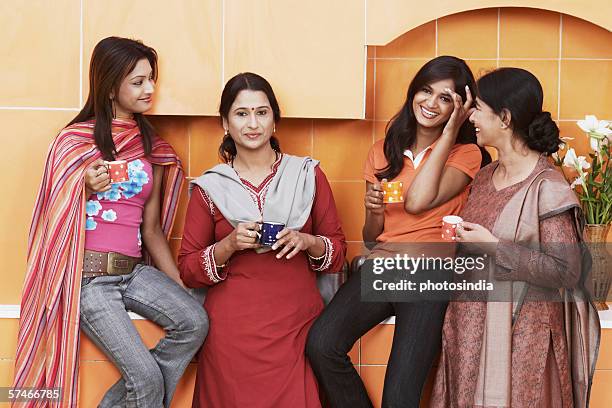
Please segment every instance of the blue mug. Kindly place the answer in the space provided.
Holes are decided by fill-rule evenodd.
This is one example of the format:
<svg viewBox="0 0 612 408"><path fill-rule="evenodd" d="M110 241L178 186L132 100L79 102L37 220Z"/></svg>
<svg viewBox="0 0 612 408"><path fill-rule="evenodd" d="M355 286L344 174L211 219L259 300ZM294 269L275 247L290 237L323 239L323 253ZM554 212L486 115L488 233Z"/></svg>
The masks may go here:
<svg viewBox="0 0 612 408"><path fill-rule="evenodd" d="M260 243L265 246L272 246L277 240L277 234L281 232L285 228L285 224L272 222L262 222L260 232Z"/></svg>

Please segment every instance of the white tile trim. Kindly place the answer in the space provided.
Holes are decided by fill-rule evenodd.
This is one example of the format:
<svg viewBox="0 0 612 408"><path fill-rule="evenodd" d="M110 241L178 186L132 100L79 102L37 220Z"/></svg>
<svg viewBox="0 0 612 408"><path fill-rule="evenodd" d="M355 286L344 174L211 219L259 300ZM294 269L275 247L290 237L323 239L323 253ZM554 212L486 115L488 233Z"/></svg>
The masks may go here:
<svg viewBox="0 0 612 408"><path fill-rule="evenodd" d="M580 118L582 119L559 119L558 122L576 122L580 120L584 120L584 118ZM612 121L609 119L605 119L604 117L604 120L607 120L608 122ZM579 132L583 133L582 131ZM600 118L599 120L601 120Z"/></svg>
<svg viewBox="0 0 612 408"><path fill-rule="evenodd" d="M362 118L364 119L366 118L367 100L367 72L368 56L367 58L368 51L368 47L366 44L364 47L364 54L363 71L364 75L363 80L363 95L362 114Z"/></svg>
<svg viewBox="0 0 612 408"><path fill-rule="evenodd" d="M20 316L20 305L12 304L6 305L0 305L0 319L18 319ZM132 312L127 312L132 320L146 320L141 316Z"/></svg>
<svg viewBox="0 0 612 408"><path fill-rule="evenodd" d="M368 56L367 33L367 0L364 0L363 5L363 33L364 55L364 60L363 71L364 75L363 80L363 101L362 118L364 119L366 118L367 102L367 72Z"/></svg>
<svg viewBox="0 0 612 408"><path fill-rule="evenodd" d="M372 117L372 121L376 122L376 99L377 81L377 47L373 47L374 58L373 63L373 69L372 78L373 82L372 97L372 111L371 113ZM372 144L374 144L376 140L376 123L372 125L371 135L372 139Z"/></svg>
<svg viewBox="0 0 612 408"><path fill-rule="evenodd" d="M226 24L225 17L225 0L222 0L221 3L221 59L221 88L219 89L223 90L225 83L225 59L224 61L225 55L225 22Z"/></svg>
<svg viewBox="0 0 612 408"><path fill-rule="evenodd" d="M310 123L310 155L313 156L314 156L314 150L315 146L314 142L315 138L315 120L311 118Z"/></svg>
<svg viewBox="0 0 612 408"><path fill-rule="evenodd" d="M13 318L19 318L20 314L20 306L18 305L0 305L0 318L6 319Z"/></svg>
<svg viewBox="0 0 612 408"><path fill-rule="evenodd" d="M84 9L83 0L80 0L80 13L79 32L80 30L79 37L79 97L78 104L80 108L84 105L83 100L83 55L84 49L83 51L84 43L84 22L83 24L84 16Z"/></svg>
<svg viewBox="0 0 612 408"><path fill-rule="evenodd" d="M600 311L598 312L600 317L601 328L604 329L612 329L612 309L610 309L606 311ZM395 324L395 316L392 316L382 321L380 324Z"/></svg>
<svg viewBox="0 0 612 408"><path fill-rule="evenodd" d="M501 8L497 8L497 34L496 55L496 67L499 68L500 66L500 35L501 15Z"/></svg>
<svg viewBox="0 0 612 408"><path fill-rule="evenodd" d="M492 61L496 60L501 61L559 61L557 60L566 61L612 61L612 58L567 58L545 57L541 58L533 57L503 57L498 58L492 56L488 58L473 58L460 55L455 55L458 57L464 59L469 62L472 61ZM426 61L432 58L425 56L420 57L386 57L368 58L371 59L375 59L383 61Z"/></svg>
<svg viewBox="0 0 612 408"><path fill-rule="evenodd" d="M562 49L563 45L562 41L563 35L563 15L561 12L559 15L559 36L558 55L557 90L558 95L557 96L557 120L560 120L561 116L561 67Z"/></svg>
<svg viewBox="0 0 612 408"><path fill-rule="evenodd" d="M47 107L25 107L5 106L0 106L0 110L17 110L40 111L70 111L79 112L80 108L77 107L73 108L69 108Z"/></svg>
<svg viewBox="0 0 612 408"><path fill-rule="evenodd" d="M9 304L7 305L0 305L0 319L18 319L20 315L20 305ZM600 311L599 313L601 324L601 329L612 329L612 309L605 311ZM395 316L391 316L380 323L381 324L395 324ZM132 320L146 320L141 316L132 312L128 312Z"/></svg>
<svg viewBox="0 0 612 408"><path fill-rule="evenodd" d="M612 309L611 309L604 311L598 311L599 315L601 324L601 328L612 329ZM607 304L610 306L610 303Z"/></svg>
<svg viewBox="0 0 612 408"><path fill-rule="evenodd" d="M435 57L438 57L439 55L439 38L438 23L438 19L436 19L435 22Z"/></svg>

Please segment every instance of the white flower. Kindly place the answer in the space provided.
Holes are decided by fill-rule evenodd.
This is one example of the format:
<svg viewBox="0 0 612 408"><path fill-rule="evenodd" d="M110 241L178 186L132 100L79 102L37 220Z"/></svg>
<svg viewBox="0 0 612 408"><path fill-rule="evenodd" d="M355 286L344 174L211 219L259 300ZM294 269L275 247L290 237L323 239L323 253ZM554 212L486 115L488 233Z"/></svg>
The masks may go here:
<svg viewBox="0 0 612 408"><path fill-rule="evenodd" d="M612 130L610 127L610 122L602 120L598 120L594 115L585 115L585 120L581 120L577 122L578 126L585 132L590 139L590 145L592 149L596 152L600 152L600 143L602 140L612 136Z"/></svg>
<svg viewBox="0 0 612 408"><path fill-rule="evenodd" d="M574 190L577 185L581 185L584 188L586 188L586 183L584 177L584 175L582 175L578 177L572 182L570 187Z"/></svg>
<svg viewBox="0 0 612 408"><path fill-rule="evenodd" d="M559 162L560 160L560 158L557 152L553 152L551 155L555 162Z"/></svg>
<svg viewBox="0 0 612 408"><path fill-rule="evenodd" d="M563 166L567 167L574 168L580 172L583 170L591 168L590 165L584 156L576 156L575 150L573 148L569 148L564 158L563 162Z"/></svg>
<svg viewBox="0 0 612 408"><path fill-rule="evenodd" d="M600 151L600 140L597 140L599 139L593 137L589 137L590 145L592 150L595 152L599 153Z"/></svg>
<svg viewBox="0 0 612 408"><path fill-rule="evenodd" d="M568 147L567 146L566 142L569 140L573 140L573 138L567 137L561 137L562 142L558 144L558 150L560 151L564 150ZM551 155L553 159L554 159L556 163L560 163L561 159L558 152L553 152Z"/></svg>
<svg viewBox="0 0 612 408"><path fill-rule="evenodd" d="M568 167L574 167L574 163L576 158L576 154L574 148L569 148L564 158L563 165L563 166Z"/></svg>
<svg viewBox="0 0 612 408"><path fill-rule="evenodd" d="M575 167L578 169L581 168L579 169L585 170L590 168L591 166L590 164L584 156L578 156L577 159L577 163Z"/></svg>

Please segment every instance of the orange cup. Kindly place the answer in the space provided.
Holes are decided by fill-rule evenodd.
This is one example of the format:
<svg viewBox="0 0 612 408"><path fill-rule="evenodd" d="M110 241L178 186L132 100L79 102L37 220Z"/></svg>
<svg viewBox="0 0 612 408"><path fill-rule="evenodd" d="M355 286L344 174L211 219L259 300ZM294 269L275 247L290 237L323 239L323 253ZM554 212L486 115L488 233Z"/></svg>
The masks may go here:
<svg viewBox="0 0 612 408"><path fill-rule="evenodd" d="M464 221L461 217L453 215L449 215L442 218L442 236L443 240L451 242L456 240L456 228Z"/></svg>
<svg viewBox="0 0 612 408"><path fill-rule="evenodd" d="M111 184L125 182L129 181L128 168L127 161L123 160L118 160L116 161L106 161L104 162L107 168L110 179Z"/></svg>
<svg viewBox="0 0 612 408"><path fill-rule="evenodd" d="M383 190L383 203L398 203L403 202L403 194L402 190L403 186L403 182L399 181L395 181L391 182L382 182L381 186Z"/></svg>

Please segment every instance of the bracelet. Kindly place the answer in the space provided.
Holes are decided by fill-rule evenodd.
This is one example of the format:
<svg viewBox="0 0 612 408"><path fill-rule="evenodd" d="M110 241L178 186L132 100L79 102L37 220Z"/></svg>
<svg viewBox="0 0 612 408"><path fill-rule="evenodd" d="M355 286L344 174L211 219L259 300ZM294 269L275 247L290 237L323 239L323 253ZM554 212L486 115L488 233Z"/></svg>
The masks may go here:
<svg viewBox="0 0 612 408"><path fill-rule="evenodd" d="M312 256L311 254L307 252L308 257L312 260L317 261L323 260L327 254L327 244L323 237L316 235L315 238L319 238L323 241L324 245L324 251L322 255L317 257Z"/></svg>
<svg viewBox="0 0 612 408"><path fill-rule="evenodd" d="M217 265L215 260L214 263L215 261L215 266L216 270L220 270L222 269L228 264L229 260L225 260L227 261L221 265ZM214 251L216 247L217 243L216 243L213 245L214 247L212 251L212 255L213 259L214 260Z"/></svg>
<svg viewBox="0 0 612 408"><path fill-rule="evenodd" d="M326 252L324 252L321 256L317 257L312 256L310 253L307 253L308 257L312 260L318 260L316 261L324 259L326 255Z"/></svg>

